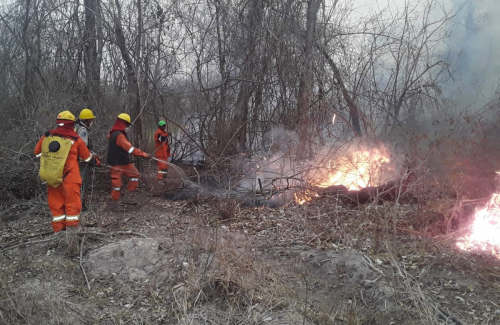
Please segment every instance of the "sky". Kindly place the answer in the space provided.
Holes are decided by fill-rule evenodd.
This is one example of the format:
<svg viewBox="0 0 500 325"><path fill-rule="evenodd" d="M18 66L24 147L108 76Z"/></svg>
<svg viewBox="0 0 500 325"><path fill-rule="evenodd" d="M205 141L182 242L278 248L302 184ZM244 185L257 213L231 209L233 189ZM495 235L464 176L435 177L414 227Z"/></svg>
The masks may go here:
<svg viewBox="0 0 500 325"><path fill-rule="evenodd" d="M433 0L437 4L432 14L436 19L443 16L443 9L455 14L449 25L450 39L443 46L443 53L450 51L453 58L452 70L454 78L443 87L444 95L455 99L467 107L475 106L479 109L488 102L496 97L500 79L500 18L500 0ZM388 7L392 9L403 8L406 2L414 3L419 1L422 6L431 0L352 0L354 9L358 15L364 15L373 12L377 12Z"/></svg>

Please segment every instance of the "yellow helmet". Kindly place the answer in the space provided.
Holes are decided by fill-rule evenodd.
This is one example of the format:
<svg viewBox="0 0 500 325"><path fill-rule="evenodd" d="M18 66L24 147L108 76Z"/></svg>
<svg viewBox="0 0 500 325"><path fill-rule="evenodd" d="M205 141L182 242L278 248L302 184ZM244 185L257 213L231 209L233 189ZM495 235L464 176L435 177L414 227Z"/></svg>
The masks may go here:
<svg viewBox="0 0 500 325"><path fill-rule="evenodd" d="M71 112L66 110L67 111L60 112L57 117L57 119L62 120L67 120L74 121L76 120L74 115Z"/></svg>
<svg viewBox="0 0 500 325"><path fill-rule="evenodd" d="M118 118L123 120L129 123L130 124L131 124L131 120L130 115L129 115L125 113L122 113L118 115Z"/></svg>
<svg viewBox="0 0 500 325"><path fill-rule="evenodd" d="M97 117L95 116L94 116L92 111L89 109L85 108L80 112L79 119L83 120L94 119Z"/></svg>

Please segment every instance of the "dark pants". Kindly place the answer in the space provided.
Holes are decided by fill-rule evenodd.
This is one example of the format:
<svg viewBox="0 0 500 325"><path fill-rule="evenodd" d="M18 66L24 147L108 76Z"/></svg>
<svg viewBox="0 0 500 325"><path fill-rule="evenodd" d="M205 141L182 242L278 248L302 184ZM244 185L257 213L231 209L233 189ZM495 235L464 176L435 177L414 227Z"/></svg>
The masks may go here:
<svg viewBox="0 0 500 325"><path fill-rule="evenodd" d="M92 168L85 163L80 163L79 166L80 171L80 175L82 179L81 193L83 199L83 194L84 194L89 191L88 190L91 185L92 179Z"/></svg>

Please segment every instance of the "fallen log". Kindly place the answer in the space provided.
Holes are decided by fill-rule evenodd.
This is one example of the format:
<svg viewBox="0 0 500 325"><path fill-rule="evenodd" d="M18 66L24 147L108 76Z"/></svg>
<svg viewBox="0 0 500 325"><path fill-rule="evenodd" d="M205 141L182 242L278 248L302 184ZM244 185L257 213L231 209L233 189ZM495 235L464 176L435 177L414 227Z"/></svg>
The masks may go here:
<svg viewBox="0 0 500 325"><path fill-rule="evenodd" d="M377 203L381 201L395 201L403 193L403 189L399 182L391 181L380 186L374 187L367 187L359 190L356 196L357 201L362 204L371 202L377 199Z"/></svg>
<svg viewBox="0 0 500 325"><path fill-rule="evenodd" d="M346 186L342 185L333 185L335 186L331 186L323 188L317 187L313 188L313 190L322 196L329 196L348 195L349 191Z"/></svg>
<svg viewBox="0 0 500 325"><path fill-rule="evenodd" d="M375 187L367 187L360 190L348 190L344 185L337 185L324 188L319 188L313 189L321 196L336 196L344 202L354 204L364 204L374 202L380 204L386 201L414 202L415 198L409 193L407 191L406 185L396 181L392 181Z"/></svg>

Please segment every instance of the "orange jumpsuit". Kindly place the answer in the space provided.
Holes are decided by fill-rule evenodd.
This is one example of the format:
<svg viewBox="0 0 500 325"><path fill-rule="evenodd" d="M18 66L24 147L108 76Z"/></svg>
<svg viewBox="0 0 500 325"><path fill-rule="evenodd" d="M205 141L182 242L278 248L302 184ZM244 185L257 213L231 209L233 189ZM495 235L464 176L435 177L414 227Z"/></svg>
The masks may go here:
<svg viewBox="0 0 500 325"><path fill-rule="evenodd" d="M167 161L170 154L169 146L167 141L168 133L159 128L158 128L154 135L155 147L155 157L162 160ZM157 179L162 180L167 172L169 165L160 161L157 161L158 172L157 173ZM160 139L161 136L164 139Z"/></svg>
<svg viewBox="0 0 500 325"><path fill-rule="evenodd" d="M90 162L93 158L84 141L79 138L70 138L73 142L70 149L63 171L64 178L62 184L57 187L48 186L48 203L52 216L52 225L54 232L58 232L68 227L76 227L79 223L79 217L81 210L81 202L80 189L82 182L79 170L78 159L81 158L86 162ZM41 156L42 147L42 143L46 136L43 136L35 146L34 153L37 157Z"/></svg>
<svg viewBox="0 0 500 325"><path fill-rule="evenodd" d="M129 163L124 165L112 165L110 170L111 176L111 195L113 200L118 200L120 197L120 192L122 184L122 174L129 178L129 181L127 185L127 191L133 191L137 189L140 175L139 171L136 168L133 163ZM134 156L143 157L147 158L149 155L137 148L133 147L124 134L119 134L116 138L116 144L128 153Z"/></svg>

